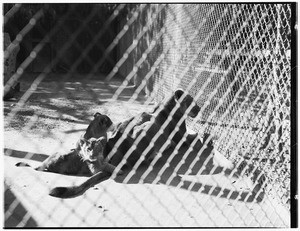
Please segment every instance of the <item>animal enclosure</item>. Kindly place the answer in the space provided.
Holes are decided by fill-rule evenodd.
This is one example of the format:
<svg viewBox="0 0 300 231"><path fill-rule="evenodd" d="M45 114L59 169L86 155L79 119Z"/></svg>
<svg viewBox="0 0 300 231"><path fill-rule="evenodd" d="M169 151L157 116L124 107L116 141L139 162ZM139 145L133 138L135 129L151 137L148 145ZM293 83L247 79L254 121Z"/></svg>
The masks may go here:
<svg viewBox="0 0 300 231"><path fill-rule="evenodd" d="M15 47L20 46L13 69L4 85L4 95L13 94L4 104L4 158L5 196L4 227L126 227L130 226L161 227L291 227L291 205L291 160L292 156L291 125L292 60L295 20L295 4L283 4L3 4L4 32L10 36L11 44L4 47L4 63L12 57ZM201 110L195 118L186 118L188 131L197 134L204 144L213 143L213 155L222 156L221 161L234 166L229 174L225 169L215 174L216 166L203 173L211 159L207 159L197 168L202 148L192 161L188 151L180 153L180 144L176 144L164 167L149 177L143 174L134 182L114 175L108 181L98 184L78 198L64 200L50 197L47 192L55 186L70 186L83 182L86 178L39 172L26 168L18 168L13 165L21 158L33 164L43 161L42 157L58 151L63 152L73 147L88 125L93 114L98 111L110 117L115 124L145 111L149 112L157 104L163 101L179 87L194 98ZM178 171L185 167L186 171L178 185L172 185L173 173L163 179L166 168L173 163L179 154L181 159L174 167ZM150 172L159 158L155 158L148 167ZM163 155L168 147L164 147L158 155ZM196 168L198 172L192 176L188 175ZM14 87L20 82L20 92ZM205 134L210 134L206 142Z"/></svg>

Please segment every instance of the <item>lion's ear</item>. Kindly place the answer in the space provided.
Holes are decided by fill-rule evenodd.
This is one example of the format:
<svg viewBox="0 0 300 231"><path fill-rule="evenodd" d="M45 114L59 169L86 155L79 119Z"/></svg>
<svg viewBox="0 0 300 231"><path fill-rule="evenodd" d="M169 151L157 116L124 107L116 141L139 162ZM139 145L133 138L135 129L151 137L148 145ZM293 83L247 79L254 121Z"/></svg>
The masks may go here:
<svg viewBox="0 0 300 231"><path fill-rule="evenodd" d="M80 146L82 146L86 141L87 140L83 137L81 137L79 141Z"/></svg>
<svg viewBox="0 0 300 231"><path fill-rule="evenodd" d="M175 99L177 102L180 98L184 93L185 92L181 89L177 89L174 94Z"/></svg>
<svg viewBox="0 0 300 231"><path fill-rule="evenodd" d="M107 117L105 115L102 119L102 124L106 124L108 121Z"/></svg>
<svg viewBox="0 0 300 231"><path fill-rule="evenodd" d="M94 118L98 117L96 116L101 116L101 113L97 112L94 114Z"/></svg>

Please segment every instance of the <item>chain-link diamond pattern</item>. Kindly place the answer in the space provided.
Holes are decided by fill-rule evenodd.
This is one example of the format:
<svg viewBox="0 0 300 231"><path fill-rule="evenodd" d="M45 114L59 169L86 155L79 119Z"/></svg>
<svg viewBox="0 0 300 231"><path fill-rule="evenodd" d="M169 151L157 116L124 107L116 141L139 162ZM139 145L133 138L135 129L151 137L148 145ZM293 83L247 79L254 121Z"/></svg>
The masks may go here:
<svg viewBox="0 0 300 231"><path fill-rule="evenodd" d="M291 20L293 9L292 4L77 4L8 4L4 4L4 32L8 33L12 42L4 52L4 63L11 56L14 46L20 46L16 68L8 81L4 85L4 95L9 94L16 83L20 83L21 90L4 102L4 208L4 227L13 227L212 227L290 227L290 142L291 72ZM109 180L97 184L82 195L71 199L61 199L49 196L49 190L57 186L75 186L85 181L87 177L41 172L28 168L14 166L21 158L36 166L53 153L75 148L76 142L85 131L95 112L106 114L116 124L144 112L152 112L158 102L157 110L164 110L163 102L179 88L194 98L200 110L194 119L187 115L194 108L192 103L170 133L166 142L159 146L159 140L183 103L180 99L145 149L141 150L140 156L125 176L118 174L139 145L150 128L146 126L141 134L137 135L119 163ZM123 134L106 158L111 161L124 140L130 136L135 124L130 122ZM185 133L179 142L174 143L173 139L185 120L189 134ZM150 150L157 147L155 155L145 162ZM185 145L192 133L197 138Z"/></svg>

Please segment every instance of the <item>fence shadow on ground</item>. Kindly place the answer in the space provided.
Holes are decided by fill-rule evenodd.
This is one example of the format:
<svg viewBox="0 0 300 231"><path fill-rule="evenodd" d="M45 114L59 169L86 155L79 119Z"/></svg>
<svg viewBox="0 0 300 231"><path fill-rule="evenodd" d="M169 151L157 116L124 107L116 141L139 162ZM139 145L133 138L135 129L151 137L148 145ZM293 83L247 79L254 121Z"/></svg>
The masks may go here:
<svg viewBox="0 0 300 231"><path fill-rule="evenodd" d="M29 228L38 227L37 223L32 217L26 209L14 194L9 188L7 184L5 182L4 187L4 207L5 217L4 228L8 228L23 227ZM17 201L17 205L14 209L14 207Z"/></svg>
<svg viewBox="0 0 300 231"><path fill-rule="evenodd" d="M4 154L7 156L13 157L15 158L28 159L36 161L38 161L42 162L50 156L45 154L35 153L29 152L16 150L4 148Z"/></svg>
<svg viewBox="0 0 300 231"><path fill-rule="evenodd" d="M246 202L262 202L264 195L264 190L262 189L260 184L256 184L252 191L237 190L232 183L232 188L227 188L224 182L224 187L221 185L215 186L215 182L212 180L211 184L203 183L182 178L184 176L190 175L191 176L198 176L209 175L220 176L221 180L228 177L229 174L235 170L224 169L220 167L214 168L215 167L212 163L212 160L208 162L204 167L203 164L205 160L198 156L197 151L190 151L185 159L185 163L180 166L176 172L178 175L174 177L171 181L169 180L175 170L173 170L182 159L182 154L189 148L186 146L182 146L179 150L177 155L175 155L169 163L169 167L162 171L160 170L166 165L167 161L166 158L161 158L153 165L153 169L145 176L142 176L148 168L148 165L143 164L139 166L133 175L128 179L127 184L136 184L143 183L152 184L155 182L159 184L165 184L174 187L178 187L182 189L205 194L213 196ZM117 176L114 180L119 183L123 183L129 171L124 174ZM192 165L192 163L197 157L197 161ZM189 169L191 167L191 173L187 174ZM178 186L181 181L184 185ZM165 153L167 157L171 153ZM143 177L142 182L139 180ZM157 178L160 180L157 182Z"/></svg>
<svg viewBox="0 0 300 231"><path fill-rule="evenodd" d="M204 160L198 157L197 152L195 151L190 151L185 159L185 163L179 167L176 173L182 176L177 175L169 182L170 177L174 174L174 169L181 160L182 159L182 155L189 147L184 146L179 149L178 154L174 156L171 161L169 161L170 166L163 170L162 169L166 164L169 153L165 153L165 158L161 158L153 165L153 169L144 177L143 175L148 168L147 164L141 164L134 173L126 182L126 184L163 184L174 187L178 187L184 190L189 190L189 191L202 193L208 195L235 200L246 202L261 202L264 197L264 193L259 183L256 185L252 191L246 191L234 189L217 185L212 180L211 184L203 183L196 181L192 181L180 177L186 175L191 165L195 158L199 159L192 165L191 171L188 175L200 176L207 175L213 175L222 177L226 177L228 176L218 173L223 172L221 167L216 169L211 173L214 166L212 165L211 160L204 168L203 166ZM36 161L43 161L49 156L44 154L26 152L9 149L4 149L5 155L12 157L20 158L24 159L25 158ZM125 173L122 175L118 175L114 180L118 183L124 183L124 180L131 171ZM180 182L184 183L180 186L178 186ZM204 169L204 171L198 171Z"/></svg>
<svg viewBox="0 0 300 231"><path fill-rule="evenodd" d="M12 117L9 124L5 124L5 128L14 128L21 129L26 125L28 121L31 121L33 116L37 115L39 119L33 126L39 127L37 129L45 127L51 124L58 127L62 124L66 124L70 123L77 124L88 124L96 109L100 111L106 111L108 108L111 114L116 110L124 110L128 109L128 101L134 94L135 90L134 86L127 86L123 88L122 92L118 93L117 102L111 102L112 97L119 88L123 81L117 79L107 83L101 78L83 79L79 76L72 76L72 79L65 79L60 75L52 75L39 84L37 90L32 93L26 102L26 106L19 108L14 117ZM21 97L30 87L36 76L28 76L20 78L21 86L21 91L17 94L16 98L3 102L5 121L8 116L18 105L18 101ZM143 93L135 95L133 104L140 105L147 100ZM140 108L136 106L137 113ZM121 106L124 102L126 106ZM133 105L130 109L132 112Z"/></svg>

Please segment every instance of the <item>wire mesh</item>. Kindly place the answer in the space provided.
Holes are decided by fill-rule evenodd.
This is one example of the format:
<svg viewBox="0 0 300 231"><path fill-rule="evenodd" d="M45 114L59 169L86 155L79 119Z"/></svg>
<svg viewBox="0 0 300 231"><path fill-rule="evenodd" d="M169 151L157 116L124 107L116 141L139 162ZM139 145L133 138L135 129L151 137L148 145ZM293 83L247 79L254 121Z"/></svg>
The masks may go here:
<svg viewBox="0 0 300 231"><path fill-rule="evenodd" d="M294 5L290 4L60 4L3 4L4 21L4 162L5 198L4 227L105 227L109 226L182 227L290 227L291 97L291 19ZM49 196L49 190L59 186L75 186L87 181L87 177L66 175L36 171L31 168L21 168L14 166L22 158L28 163L37 166L54 152L67 153L69 149L77 147L80 139L96 112L107 115L117 127L118 123L126 124L114 146L105 153L104 160L117 165L109 180L94 185L82 195L71 199L62 199ZM175 100L174 107L164 114L170 98ZM145 111L152 118L141 122L145 117L136 116ZM186 97L190 97L196 102L186 105ZM199 110L193 118L189 116L198 106ZM176 140L177 135L183 131L183 136ZM115 139L109 132L108 141ZM130 169L124 174L120 174L123 169ZM121 146L128 141L129 147ZM184 95L176 98L181 91Z"/></svg>

